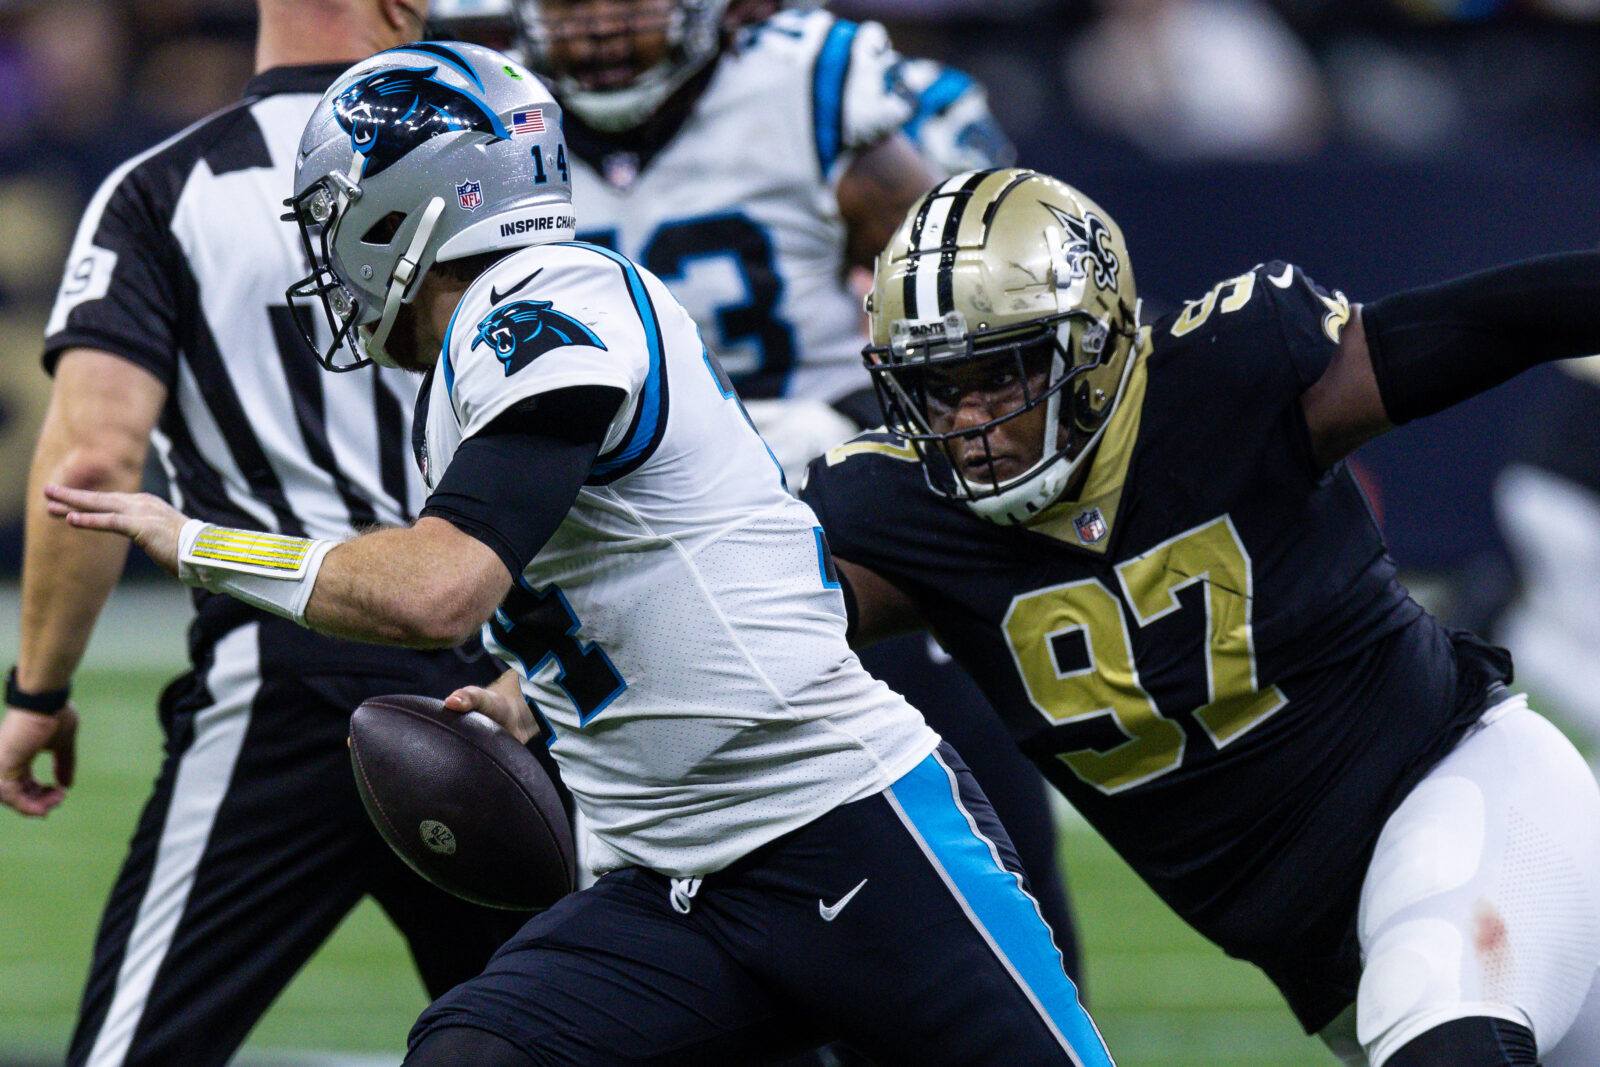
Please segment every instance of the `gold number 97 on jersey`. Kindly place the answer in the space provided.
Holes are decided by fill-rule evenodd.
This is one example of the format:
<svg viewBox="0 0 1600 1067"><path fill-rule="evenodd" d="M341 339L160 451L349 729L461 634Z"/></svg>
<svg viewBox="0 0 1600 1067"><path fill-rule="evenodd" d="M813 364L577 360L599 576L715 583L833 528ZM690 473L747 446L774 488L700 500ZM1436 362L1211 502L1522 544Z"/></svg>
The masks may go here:
<svg viewBox="0 0 1600 1067"><path fill-rule="evenodd" d="M1189 585L1204 585L1208 702L1193 715L1215 746L1221 749L1288 703L1278 687L1258 688L1251 619L1252 577L1250 558L1230 518L1225 515L1180 534L1114 567L1122 599L1094 577L1050 587L1014 597L1002 624L1019 674L1034 708L1055 725L1108 719L1125 740L1105 748L1086 748L1057 755L1081 780L1110 795L1165 775L1181 764L1187 741L1183 727L1162 715L1140 681L1126 616L1142 627L1181 609L1177 594ZM1076 645L1088 654L1064 664L1057 650Z"/></svg>

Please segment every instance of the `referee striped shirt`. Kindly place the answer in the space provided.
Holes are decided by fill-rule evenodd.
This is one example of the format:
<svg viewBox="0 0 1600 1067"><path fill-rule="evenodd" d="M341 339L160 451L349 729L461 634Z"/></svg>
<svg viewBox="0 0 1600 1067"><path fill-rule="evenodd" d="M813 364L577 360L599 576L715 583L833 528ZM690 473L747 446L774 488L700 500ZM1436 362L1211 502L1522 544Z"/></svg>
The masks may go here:
<svg viewBox="0 0 1600 1067"><path fill-rule="evenodd" d="M323 372L297 330L283 292L309 271L295 225L280 219L292 187L297 144L314 106L345 65L275 68L253 78L242 101L205 119L117 168L98 189L80 225L47 330L44 361L48 371L67 348L82 347L110 352L148 370L166 385L169 395L151 443L167 474L174 505L205 521L299 536L342 537L373 523L406 523L421 504L423 489L408 452L415 380L402 371L372 367L342 375Z"/></svg>

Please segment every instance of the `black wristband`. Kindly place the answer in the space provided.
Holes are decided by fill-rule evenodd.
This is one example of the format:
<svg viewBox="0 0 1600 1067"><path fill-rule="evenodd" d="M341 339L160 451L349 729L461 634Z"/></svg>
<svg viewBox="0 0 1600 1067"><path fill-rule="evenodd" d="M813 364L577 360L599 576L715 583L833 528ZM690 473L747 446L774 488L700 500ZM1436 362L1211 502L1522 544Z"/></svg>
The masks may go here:
<svg viewBox="0 0 1600 1067"><path fill-rule="evenodd" d="M39 714L52 715L58 714L67 704L70 696L70 685L54 690L35 692L24 691L18 685L16 679L16 669L14 666L7 674L5 682L5 701L8 706Z"/></svg>

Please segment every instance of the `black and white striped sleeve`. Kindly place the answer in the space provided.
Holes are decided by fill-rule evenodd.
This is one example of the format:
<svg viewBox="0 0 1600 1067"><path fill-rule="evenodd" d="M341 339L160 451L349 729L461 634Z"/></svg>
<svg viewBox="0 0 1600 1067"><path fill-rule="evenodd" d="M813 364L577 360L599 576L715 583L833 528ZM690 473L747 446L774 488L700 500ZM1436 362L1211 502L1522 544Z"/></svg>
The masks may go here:
<svg viewBox="0 0 1600 1067"><path fill-rule="evenodd" d="M95 195L80 225L48 325L43 359L46 370L53 373L57 359L66 348L87 347L108 351L140 365L169 384L175 369L183 257L169 226L173 198L158 179L159 172L135 166L115 171Z"/></svg>

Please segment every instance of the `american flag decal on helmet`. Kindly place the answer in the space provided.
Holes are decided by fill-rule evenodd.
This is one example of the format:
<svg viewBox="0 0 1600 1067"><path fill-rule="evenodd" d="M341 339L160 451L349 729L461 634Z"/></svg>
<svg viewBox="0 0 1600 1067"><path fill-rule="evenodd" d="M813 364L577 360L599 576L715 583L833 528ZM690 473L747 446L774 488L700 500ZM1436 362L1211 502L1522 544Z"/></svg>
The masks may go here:
<svg viewBox="0 0 1600 1067"><path fill-rule="evenodd" d="M512 114L511 130L513 134L530 134L546 132L546 125L541 110L530 110L530 111L516 112Z"/></svg>

